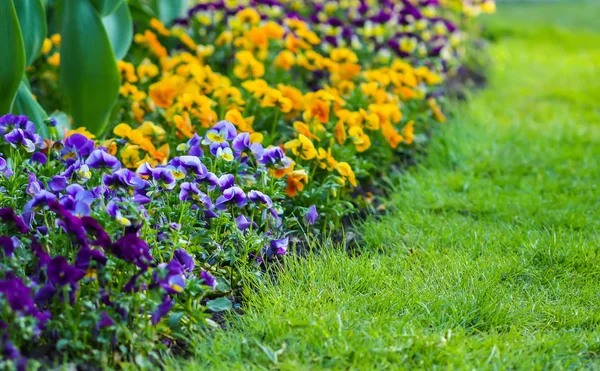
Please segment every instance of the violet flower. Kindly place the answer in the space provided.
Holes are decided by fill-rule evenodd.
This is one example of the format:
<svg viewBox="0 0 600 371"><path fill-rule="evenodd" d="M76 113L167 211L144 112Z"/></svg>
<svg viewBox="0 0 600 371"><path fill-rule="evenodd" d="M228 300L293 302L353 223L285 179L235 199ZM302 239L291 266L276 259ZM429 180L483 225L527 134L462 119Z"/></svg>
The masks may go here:
<svg viewBox="0 0 600 371"><path fill-rule="evenodd" d="M225 174L220 177L219 176L218 184L221 191L223 191L234 186L235 184L235 177L231 174Z"/></svg>
<svg viewBox="0 0 600 371"><path fill-rule="evenodd" d="M248 194L248 199L257 204L261 204L259 203L265 204L267 208L271 208L273 204L272 200L270 197L259 191L253 190L251 190Z"/></svg>
<svg viewBox="0 0 600 371"><path fill-rule="evenodd" d="M167 295L165 295L165 296L162 303L158 305L157 309L152 313L152 324L156 326L161 319L167 315L173 306L174 304L173 300Z"/></svg>
<svg viewBox="0 0 600 371"><path fill-rule="evenodd" d="M104 169L115 171L121 168L121 164L116 157L111 155L105 151L101 149L95 149L89 156L84 163L90 168L105 170Z"/></svg>
<svg viewBox="0 0 600 371"><path fill-rule="evenodd" d="M111 252L117 257L125 261L132 263L141 268L146 268L152 262L153 258L150 254L148 244L144 241L134 234L126 234L111 245Z"/></svg>
<svg viewBox="0 0 600 371"><path fill-rule="evenodd" d="M12 208L6 207L8 208L0 208L0 220L6 224L4 225L14 226L19 233L24 234L28 232L29 228L25 224L22 218L16 214Z"/></svg>
<svg viewBox="0 0 600 371"><path fill-rule="evenodd" d="M229 204L234 203L239 207L243 207L247 202L246 196L241 188L235 186L225 190L222 195L216 201L216 206L218 210L225 210Z"/></svg>
<svg viewBox="0 0 600 371"><path fill-rule="evenodd" d="M214 290L216 288L217 284L215 277L214 277L208 272L204 270L203 269L201 273L201 277L204 281L204 284L207 286L211 287Z"/></svg>
<svg viewBox="0 0 600 371"><path fill-rule="evenodd" d="M317 212L316 207L315 205L312 205L308 210L305 215L305 218L310 225L314 225L319 215Z"/></svg>
<svg viewBox="0 0 600 371"><path fill-rule="evenodd" d="M100 314L100 318L97 324L97 328L99 329L115 325L115 323L105 310Z"/></svg>
<svg viewBox="0 0 600 371"><path fill-rule="evenodd" d="M50 261L47 267L47 274L50 281L55 285L60 286L73 285L77 283L80 279L84 277L85 271L77 268L69 264L64 256L57 256Z"/></svg>

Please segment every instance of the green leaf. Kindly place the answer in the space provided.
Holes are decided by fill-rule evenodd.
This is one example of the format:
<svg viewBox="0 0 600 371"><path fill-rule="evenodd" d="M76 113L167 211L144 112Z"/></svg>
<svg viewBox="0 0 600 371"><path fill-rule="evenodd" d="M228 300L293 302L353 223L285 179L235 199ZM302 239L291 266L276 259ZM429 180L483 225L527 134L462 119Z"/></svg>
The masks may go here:
<svg viewBox="0 0 600 371"><path fill-rule="evenodd" d="M26 58L22 34L14 5L13 0L3 0L0 9L0 44L2 48L0 55L0 115L5 114L10 112L16 94L24 74L26 66Z"/></svg>
<svg viewBox="0 0 600 371"><path fill-rule="evenodd" d="M126 1L122 1L121 3L115 11L109 15L102 18L102 21L108 34L110 40L116 57L119 60L123 59L126 55L133 40L133 22L129 7Z"/></svg>
<svg viewBox="0 0 600 371"><path fill-rule="evenodd" d="M89 0L101 16L106 16L110 14L116 10L119 5L120 7L121 0ZM72 1L74 0L70 0L68 1Z"/></svg>
<svg viewBox="0 0 600 371"><path fill-rule="evenodd" d="M207 302L207 307L210 311L217 312L227 311L232 309L232 304L230 300L226 298L222 297Z"/></svg>
<svg viewBox="0 0 600 371"><path fill-rule="evenodd" d="M152 7L157 15L158 19L166 25L170 25L175 19L183 15L183 13L186 9L187 3L185 0L152 0Z"/></svg>
<svg viewBox="0 0 600 371"><path fill-rule="evenodd" d="M120 84L120 77L113 49L101 19L97 12L88 0L70 0L63 3L62 25L61 58L60 77L64 92L69 102L75 127L83 126L96 135L101 135L107 123L112 108L117 100Z"/></svg>
<svg viewBox="0 0 600 371"><path fill-rule="evenodd" d="M20 84L14 103L12 111L15 114L28 116L30 121L34 122L38 134L44 138L48 138L48 129L44 121L48 116L41 106L34 98L27 85L25 80Z"/></svg>
<svg viewBox="0 0 600 371"><path fill-rule="evenodd" d="M16 12L21 26L21 30L23 39L26 57L26 65L29 66L38 57L47 33L46 15L42 0L19 0L15 2Z"/></svg>
<svg viewBox="0 0 600 371"><path fill-rule="evenodd" d="M56 132L59 139L64 139L66 133L72 129L69 119L68 115L64 112L60 111L56 111L49 116L54 119L56 123Z"/></svg>

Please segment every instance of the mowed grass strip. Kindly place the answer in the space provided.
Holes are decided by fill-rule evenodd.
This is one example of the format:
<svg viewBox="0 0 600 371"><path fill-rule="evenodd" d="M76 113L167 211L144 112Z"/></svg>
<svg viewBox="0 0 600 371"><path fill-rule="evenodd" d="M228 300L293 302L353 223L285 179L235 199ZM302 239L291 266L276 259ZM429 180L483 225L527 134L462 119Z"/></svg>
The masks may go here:
<svg viewBox="0 0 600 371"><path fill-rule="evenodd" d="M569 2L531 5L499 5L499 14L488 20L488 33L498 38L491 49L494 59L489 87L458 107L455 118L437 134L429 156L420 166L400 178L390 215L368 221L357 230L363 240L359 256L353 257L331 246L305 259L290 258L275 280L247 287L244 316L231 315L228 330L199 334L192 361L174 360L169 366L180 368L247 369L317 369L478 368L551 369L600 367L600 78L600 3Z"/></svg>

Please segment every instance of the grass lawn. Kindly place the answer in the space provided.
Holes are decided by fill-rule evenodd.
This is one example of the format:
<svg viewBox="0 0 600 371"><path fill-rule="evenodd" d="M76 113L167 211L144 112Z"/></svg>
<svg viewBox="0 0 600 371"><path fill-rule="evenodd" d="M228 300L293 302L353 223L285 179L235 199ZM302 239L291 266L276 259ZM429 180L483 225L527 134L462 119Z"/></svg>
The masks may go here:
<svg viewBox="0 0 600 371"><path fill-rule="evenodd" d="M185 368L245 369L400 368L506 368L527 369L600 367L600 20L600 3L567 2L561 4L499 5L498 15L487 19L489 32L499 37L491 49L494 61L488 88L457 108L456 118L442 129L431 146L431 153L419 167L402 177L393 201L395 208L386 218L368 220L357 232L363 234L362 255L353 258L338 249L330 248L305 260L289 259L286 269L278 274L277 280L248 290L244 316L231 316L230 329L199 336L195 359L177 366Z"/></svg>

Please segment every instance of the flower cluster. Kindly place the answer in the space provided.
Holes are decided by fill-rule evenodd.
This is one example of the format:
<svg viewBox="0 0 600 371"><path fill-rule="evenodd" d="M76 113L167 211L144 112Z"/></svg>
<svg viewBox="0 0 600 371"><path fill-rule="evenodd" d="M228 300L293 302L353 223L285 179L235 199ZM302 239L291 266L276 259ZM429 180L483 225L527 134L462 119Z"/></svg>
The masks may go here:
<svg viewBox="0 0 600 371"><path fill-rule="evenodd" d="M287 252L289 240L281 202L285 184L271 176L271 172L289 167L291 162L279 147L266 148L251 141L249 133L240 133L227 121L219 122L202 137L196 135L179 145L180 156L173 157L164 165L142 164L134 171L129 169L107 148L77 132L69 133L63 141L42 140L27 117L7 115L0 118L0 151L10 156L0 155L0 301L4 309L0 314L0 351L16 364L27 362L23 352L48 342L58 342L59 351L77 355L86 347L108 351L122 345L126 347L133 345L132 331L139 330L137 351L149 356L162 340L176 341L206 325L203 298L227 294L237 283L238 270L244 267L260 272L262 266ZM307 209L306 224L314 224L317 217L316 209ZM94 360L101 356L98 351L87 356ZM169 315L168 325L160 324Z"/></svg>
<svg viewBox="0 0 600 371"><path fill-rule="evenodd" d="M289 250L293 234L323 235L341 225L342 218L374 200L372 195L357 188L371 184L399 161L420 151L437 124L444 122L442 84L460 63L468 36L461 23L476 14L494 11L494 0L239 0L199 0L171 26L145 15L144 5L136 9L134 42L125 59L117 63L121 78L119 97L104 134L95 137L83 128L70 130L68 117L60 112L50 119L50 138L42 138L27 117L7 115L0 118L0 296L0 351L10 366L27 367L32 350L49 346L68 357L107 364L124 360L153 359L211 323L206 308L234 293L246 271L259 275ZM58 85L60 35L45 40L41 57L29 69L32 91L47 111L62 111L67 105ZM108 361L107 352L118 354Z"/></svg>

